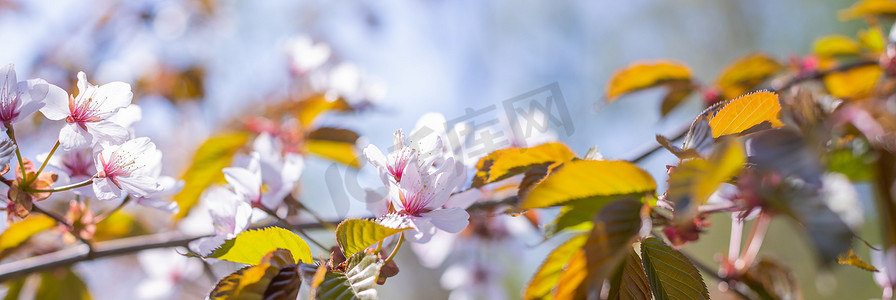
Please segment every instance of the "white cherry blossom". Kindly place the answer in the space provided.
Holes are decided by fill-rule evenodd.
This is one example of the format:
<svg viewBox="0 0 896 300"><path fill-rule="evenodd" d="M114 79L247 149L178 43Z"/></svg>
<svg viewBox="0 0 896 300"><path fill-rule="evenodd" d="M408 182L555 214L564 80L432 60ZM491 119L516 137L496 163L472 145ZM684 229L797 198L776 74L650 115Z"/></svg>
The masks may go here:
<svg viewBox="0 0 896 300"><path fill-rule="evenodd" d="M0 69L0 121L5 125L9 125L19 120L26 118L46 105L44 100L57 101L65 101L67 97L65 91L58 87L48 83L42 79L32 79L18 83L14 65L10 64Z"/></svg>
<svg viewBox="0 0 896 300"><path fill-rule="evenodd" d="M95 164L97 172L93 182L93 189L98 199L103 200L119 199L129 194L135 197L146 197L159 190L157 167L161 162L162 154L148 138L143 137L124 142L120 145L104 145L101 151L96 155Z"/></svg>
<svg viewBox="0 0 896 300"><path fill-rule="evenodd" d="M59 143L65 151L80 147L96 145L102 142L113 144L120 144L129 138L129 133L126 127L121 125L133 122L132 118L116 118L115 116L121 109L129 106L133 95L129 84L121 82L112 82L98 86L88 83L85 72L78 72L78 97L69 96L68 99L52 97L46 99L46 105L39 110L48 118L52 120L65 120L66 124L59 133ZM128 111L129 116L134 112Z"/></svg>

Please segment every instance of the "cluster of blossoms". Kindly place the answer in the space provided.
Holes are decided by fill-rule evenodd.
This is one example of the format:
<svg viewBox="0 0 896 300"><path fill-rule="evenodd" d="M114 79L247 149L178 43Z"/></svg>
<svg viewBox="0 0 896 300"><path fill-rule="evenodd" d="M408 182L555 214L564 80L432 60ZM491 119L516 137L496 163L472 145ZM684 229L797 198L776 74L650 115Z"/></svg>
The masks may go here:
<svg viewBox="0 0 896 300"><path fill-rule="evenodd" d="M249 155L236 158L236 166L223 169L227 186L212 187L204 193L203 200L208 206L215 229L215 236L199 240L192 245L194 251L204 254L208 253L227 239L233 238L240 233L246 230L253 221L259 221L283 206L285 200L293 191L297 185L304 167L304 158L299 154L291 151L278 136L262 133L254 141L253 150ZM253 214L254 209L263 211Z"/></svg>
<svg viewBox="0 0 896 300"><path fill-rule="evenodd" d="M461 190L466 181L467 167L456 158L456 149L446 142L445 119L440 115L431 114L423 117L409 138L400 129L394 133L394 151L386 156L375 145L369 145L364 151L365 156L371 164L377 167L381 179L386 188L385 196L369 189L367 198L368 208L379 218L393 213L404 217L413 229L410 239L416 242L425 243L435 234L437 229L452 233L461 232L468 224L469 215L465 209L480 197L480 191L476 189ZM461 131L455 127L454 131Z"/></svg>
<svg viewBox="0 0 896 300"><path fill-rule="evenodd" d="M3 123L5 132L0 143L0 163L6 164L14 158L18 161L15 180L2 179L10 188L6 198L9 216L25 217L31 210L32 202L45 199L53 193L72 189L82 197L107 201L122 200L129 197L138 203L172 212L177 211L177 205L163 200L160 196L176 192L181 184L172 178L160 176L162 154L147 137L135 137L129 127L141 118L140 108L130 103L133 96L130 85L122 82L113 82L97 86L88 82L85 72L78 72L77 93L69 95L62 89L41 79L34 79L18 82L12 64L0 69L4 75L0 93L0 119ZM41 155L42 165L36 169L29 159L22 158L12 125L38 111L48 119L65 122L58 134L57 144L48 153ZM42 172L47 164L60 173ZM54 185L58 183L69 183L64 186Z"/></svg>

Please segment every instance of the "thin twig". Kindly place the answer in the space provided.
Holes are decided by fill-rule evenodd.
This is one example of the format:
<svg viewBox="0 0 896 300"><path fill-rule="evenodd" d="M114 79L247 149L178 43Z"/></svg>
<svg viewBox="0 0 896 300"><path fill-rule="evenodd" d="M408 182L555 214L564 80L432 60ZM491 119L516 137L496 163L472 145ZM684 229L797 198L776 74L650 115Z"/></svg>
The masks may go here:
<svg viewBox="0 0 896 300"><path fill-rule="evenodd" d="M709 275L719 281L727 283L729 287L728 290L743 299L750 299L750 298L733 287L737 282L731 279L722 277L712 268L695 259L691 256L683 251L679 251L682 255L686 257L695 267L704 273Z"/></svg>
<svg viewBox="0 0 896 300"><path fill-rule="evenodd" d="M112 209L104 212L95 218L95 223L98 223L107 218L125 206L132 199L131 196L126 196L119 205Z"/></svg>
<svg viewBox="0 0 896 300"><path fill-rule="evenodd" d="M275 219L279 222L293 230L305 236L307 240L311 241L312 243L316 245L320 248L326 251L326 250L330 249L314 239L302 229L294 226L287 221L280 217L272 210L260 204L252 206L263 211ZM322 225L328 222L323 222L319 221Z"/></svg>
<svg viewBox="0 0 896 300"><path fill-rule="evenodd" d="M80 236L80 233L74 232L74 226L71 224L61 216L49 211L44 210L40 208L36 205L32 205L32 211L40 213L48 216L53 219L58 223L65 226L73 236L77 239L82 243L87 246L88 250L88 255L92 255L94 252L92 242Z"/></svg>

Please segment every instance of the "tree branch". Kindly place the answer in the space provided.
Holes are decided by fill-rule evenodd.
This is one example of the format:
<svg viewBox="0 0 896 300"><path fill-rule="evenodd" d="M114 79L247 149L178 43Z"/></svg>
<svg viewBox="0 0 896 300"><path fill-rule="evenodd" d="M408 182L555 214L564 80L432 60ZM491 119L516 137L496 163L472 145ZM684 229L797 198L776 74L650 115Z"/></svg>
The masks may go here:
<svg viewBox="0 0 896 300"><path fill-rule="evenodd" d="M193 241L209 235L190 236L177 232L163 233L125 238L95 243L93 247L94 251L91 253L88 247L82 244L46 254L0 264L0 282L22 277L32 273L50 270L62 267L68 267L76 263L86 261L135 253L143 250L176 247L185 247ZM294 227L304 229L314 229L325 228L321 223L307 223L293 224Z"/></svg>

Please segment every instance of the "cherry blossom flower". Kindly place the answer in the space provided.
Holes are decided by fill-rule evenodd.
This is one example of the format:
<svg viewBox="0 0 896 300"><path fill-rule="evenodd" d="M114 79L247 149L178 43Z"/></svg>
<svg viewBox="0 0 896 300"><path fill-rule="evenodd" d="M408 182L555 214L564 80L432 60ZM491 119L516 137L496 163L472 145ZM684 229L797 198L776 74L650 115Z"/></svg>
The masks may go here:
<svg viewBox="0 0 896 300"><path fill-rule="evenodd" d="M42 79L31 79L26 81L18 82L13 64L10 64L0 69L0 96L0 121L5 125L9 125L19 120L26 118L43 107L45 104L44 100L53 101L65 101L66 95L65 91L58 87L48 83Z"/></svg>
<svg viewBox="0 0 896 300"><path fill-rule="evenodd" d="M95 164L97 172L93 184L93 189L98 199L103 200L119 199L128 194L138 197L146 197L159 190L157 167L161 162L162 154L148 138L144 137L130 140L116 146L104 145L103 149L96 155Z"/></svg>
<svg viewBox="0 0 896 300"><path fill-rule="evenodd" d="M113 117L123 108L128 107L133 96L130 85L122 82L113 82L98 86L88 83L85 72L78 72L78 97L70 96L67 101L53 97L46 98L46 105L39 110L48 118L52 120L65 120L66 124L60 132L59 137L60 144L65 151L80 147L96 145L102 142L113 144L120 144L129 138L129 133L126 127L120 124L125 123L132 123L133 120L117 120Z"/></svg>
<svg viewBox="0 0 896 300"><path fill-rule="evenodd" d="M437 229L456 234L467 226L469 216L464 208L451 205L450 200L454 191L458 190L459 186L451 184L454 170L453 161L445 165L433 174L421 173L415 159L411 159L402 172L402 178L400 182L388 184L388 194L379 200L372 201L374 213L380 216L390 213L398 214L408 219L414 229L410 239L413 241L423 243L428 241ZM374 197L377 195L368 195Z"/></svg>
<svg viewBox="0 0 896 300"><path fill-rule="evenodd" d="M43 161L47 161L47 165L59 171L60 178L59 182L65 184L81 182L92 178L96 173L95 159L93 149L85 147L66 151L58 152L47 159L48 153L44 153L38 156L39 160ZM74 189L73 191L86 197L95 198L92 187L85 186Z"/></svg>
<svg viewBox="0 0 896 300"><path fill-rule="evenodd" d="M316 43L309 37L304 35L286 41L285 49L291 62L291 70L298 75L304 75L324 64L330 56L331 51L329 46L324 43Z"/></svg>
<svg viewBox="0 0 896 300"><path fill-rule="evenodd" d="M255 140L253 144L253 148L258 155L262 180L266 191L261 194L261 204L269 208L275 208L281 205L285 197L291 193L300 179L301 174L304 167L304 159L301 155L294 153L284 153L284 147L280 141L267 133L262 133Z"/></svg>
<svg viewBox="0 0 896 300"><path fill-rule="evenodd" d="M137 257L140 266L147 276L136 285L136 299L179 299L188 295L194 296L198 293L204 292L200 285L206 280L201 280L203 273L203 264L199 261L180 254L176 249L155 249L138 252Z"/></svg>

